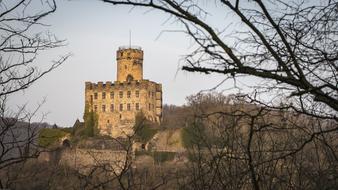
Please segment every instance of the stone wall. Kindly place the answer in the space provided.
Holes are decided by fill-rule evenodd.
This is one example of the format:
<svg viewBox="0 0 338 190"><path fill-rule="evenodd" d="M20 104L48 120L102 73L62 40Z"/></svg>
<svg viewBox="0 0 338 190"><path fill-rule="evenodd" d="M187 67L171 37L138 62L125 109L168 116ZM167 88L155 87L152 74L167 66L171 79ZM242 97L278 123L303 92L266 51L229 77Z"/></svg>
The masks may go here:
<svg viewBox="0 0 338 190"><path fill-rule="evenodd" d="M183 145L182 137L181 135L182 129L168 129L166 130L160 131L156 134L154 136L148 143L146 148L158 151L171 152L182 152L186 151L186 150Z"/></svg>
<svg viewBox="0 0 338 190"><path fill-rule="evenodd" d="M69 148L63 150L60 156L59 164L63 164L75 169L82 173L87 173L96 167L100 167L105 166L108 171L119 173L123 169L127 156L126 151L118 150L112 150L102 149L104 150L92 149Z"/></svg>

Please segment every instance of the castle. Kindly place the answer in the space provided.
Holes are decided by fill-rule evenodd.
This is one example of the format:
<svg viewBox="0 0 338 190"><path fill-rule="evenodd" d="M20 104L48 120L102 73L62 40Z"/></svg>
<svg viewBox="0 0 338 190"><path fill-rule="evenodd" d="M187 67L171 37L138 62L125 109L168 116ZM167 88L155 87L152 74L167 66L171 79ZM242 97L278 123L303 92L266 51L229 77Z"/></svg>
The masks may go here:
<svg viewBox="0 0 338 190"><path fill-rule="evenodd" d="M117 78L115 82L100 82L96 83L88 82L85 83L85 109L96 113L98 117L97 123L100 135L109 135L115 138L118 137L124 137L133 133L133 127L135 123L135 117L139 112L143 112L144 115L148 120L159 123L161 121L162 111L162 85L160 84L143 78L143 50L139 47L130 46L126 47L119 47L116 55L117 63Z"/></svg>

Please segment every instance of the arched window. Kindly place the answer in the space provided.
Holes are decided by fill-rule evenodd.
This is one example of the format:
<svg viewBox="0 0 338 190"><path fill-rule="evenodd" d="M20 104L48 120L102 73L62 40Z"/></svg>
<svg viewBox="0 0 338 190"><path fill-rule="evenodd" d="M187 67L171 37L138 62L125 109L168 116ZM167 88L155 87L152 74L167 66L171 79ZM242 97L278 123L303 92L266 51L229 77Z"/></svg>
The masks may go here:
<svg viewBox="0 0 338 190"><path fill-rule="evenodd" d="M132 75L129 74L126 79L128 83L129 82L130 82L134 80Z"/></svg>

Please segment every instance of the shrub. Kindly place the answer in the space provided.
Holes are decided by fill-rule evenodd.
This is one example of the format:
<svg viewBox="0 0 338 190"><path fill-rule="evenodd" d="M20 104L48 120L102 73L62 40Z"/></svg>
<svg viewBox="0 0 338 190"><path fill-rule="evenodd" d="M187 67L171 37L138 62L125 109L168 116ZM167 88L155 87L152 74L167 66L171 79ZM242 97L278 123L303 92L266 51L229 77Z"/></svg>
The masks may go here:
<svg viewBox="0 0 338 190"><path fill-rule="evenodd" d="M194 145L199 144L201 143L202 135L204 135L204 128L199 125L190 125L190 126L183 128L181 132L181 136L184 148L190 148Z"/></svg>
<svg viewBox="0 0 338 190"><path fill-rule="evenodd" d="M88 105L85 105L85 112L83 117L84 119L84 130L80 132L81 136L92 137L98 134L98 116L95 112L91 111L89 111Z"/></svg>
<svg viewBox="0 0 338 190"><path fill-rule="evenodd" d="M155 125L155 124L147 120L142 112L141 112L136 116L134 128L135 134L136 139L143 143L145 143L147 142L157 133L158 129Z"/></svg>

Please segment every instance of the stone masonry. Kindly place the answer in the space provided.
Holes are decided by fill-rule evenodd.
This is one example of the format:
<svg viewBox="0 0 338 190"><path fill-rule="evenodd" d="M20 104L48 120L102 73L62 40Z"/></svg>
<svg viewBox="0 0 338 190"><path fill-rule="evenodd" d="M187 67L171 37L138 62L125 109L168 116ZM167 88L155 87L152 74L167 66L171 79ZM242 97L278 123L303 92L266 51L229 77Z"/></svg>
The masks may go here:
<svg viewBox="0 0 338 190"><path fill-rule="evenodd" d="M98 126L100 134L105 135L109 135L115 138L118 137L124 137L132 133L135 122L135 117L137 113L142 111L146 118L154 122L160 123L162 114L162 85L149 80L143 79L143 50L139 47L120 47L117 53L117 80L114 82L100 82L96 83L88 82L85 83L85 108L98 114Z"/></svg>

